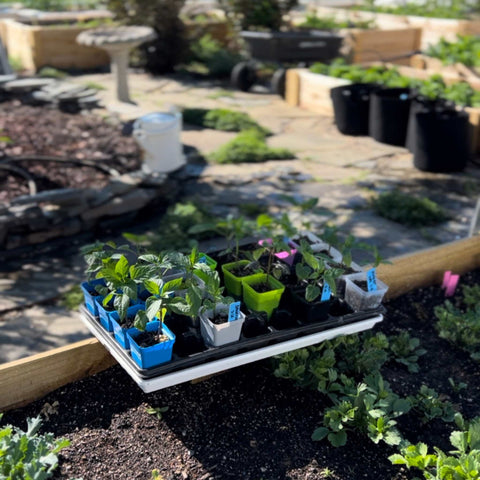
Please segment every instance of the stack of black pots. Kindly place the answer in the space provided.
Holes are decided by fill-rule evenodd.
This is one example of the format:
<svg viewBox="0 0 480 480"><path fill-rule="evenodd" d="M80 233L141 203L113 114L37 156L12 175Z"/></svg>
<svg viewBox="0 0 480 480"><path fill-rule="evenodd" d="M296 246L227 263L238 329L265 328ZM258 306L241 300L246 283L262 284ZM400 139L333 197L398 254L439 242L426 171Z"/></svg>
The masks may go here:
<svg viewBox="0 0 480 480"><path fill-rule="evenodd" d="M429 100L420 96L407 88L385 88L370 84L352 84L331 89L336 126L341 133L349 135L368 135L380 142L398 146L406 146L413 154L415 167L423 171L436 172L456 172L464 169L470 156L470 147L468 115L463 111L457 110L453 104L442 100Z"/></svg>

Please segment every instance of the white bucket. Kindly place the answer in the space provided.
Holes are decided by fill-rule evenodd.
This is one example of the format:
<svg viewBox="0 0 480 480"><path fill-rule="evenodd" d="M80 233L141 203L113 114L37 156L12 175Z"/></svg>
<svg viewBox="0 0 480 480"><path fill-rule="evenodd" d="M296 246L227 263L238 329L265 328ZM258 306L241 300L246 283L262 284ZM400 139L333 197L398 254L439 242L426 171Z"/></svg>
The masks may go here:
<svg viewBox="0 0 480 480"><path fill-rule="evenodd" d="M183 153L183 149L180 137L182 128L182 114L173 110L172 112L157 112L148 114L137 119L133 125L133 135L141 147L144 151L143 167L145 171L165 173L176 170L184 165L186 161Z"/></svg>

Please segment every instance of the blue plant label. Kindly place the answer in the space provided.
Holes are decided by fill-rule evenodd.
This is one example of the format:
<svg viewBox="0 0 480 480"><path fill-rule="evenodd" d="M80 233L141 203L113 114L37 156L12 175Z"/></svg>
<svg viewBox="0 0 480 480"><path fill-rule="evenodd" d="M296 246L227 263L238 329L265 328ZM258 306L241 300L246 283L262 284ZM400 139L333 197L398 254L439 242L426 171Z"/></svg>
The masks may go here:
<svg viewBox="0 0 480 480"><path fill-rule="evenodd" d="M175 292L173 291L169 291L171 292L167 292L168 298L173 298L175 294Z"/></svg>
<svg viewBox="0 0 480 480"><path fill-rule="evenodd" d="M240 307L241 303L239 300L238 302L234 302L230 304L229 309L229 313L228 320L229 322L234 321L238 319L240 315Z"/></svg>
<svg viewBox="0 0 480 480"><path fill-rule="evenodd" d="M206 256L202 256L201 258L200 256L199 263L205 263L206 265L207 261Z"/></svg>
<svg viewBox="0 0 480 480"><path fill-rule="evenodd" d="M321 302L327 301L330 299L331 295L331 289L329 285L325 282L323 286L321 297Z"/></svg>
<svg viewBox="0 0 480 480"><path fill-rule="evenodd" d="M367 288L369 292L378 290L377 289L376 272L376 268L373 268L367 271Z"/></svg>

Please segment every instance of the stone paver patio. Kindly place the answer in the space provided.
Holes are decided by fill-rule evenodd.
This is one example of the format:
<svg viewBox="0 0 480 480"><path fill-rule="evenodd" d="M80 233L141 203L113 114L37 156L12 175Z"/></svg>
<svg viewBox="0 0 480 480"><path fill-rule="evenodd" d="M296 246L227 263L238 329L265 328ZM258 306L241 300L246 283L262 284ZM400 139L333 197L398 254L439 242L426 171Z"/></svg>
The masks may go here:
<svg viewBox="0 0 480 480"><path fill-rule="evenodd" d="M131 72L129 78L131 97L138 105L120 105L115 102L114 78L108 74L85 75L72 79L78 83L95 83L106 87L98 93L112 115L118 115L126 121L153 111L167 110L170 106L237 109L247 113L274 133L268 140L270 146L289 148L296 154L297 160L274 161L258 164L189 166L184 173L182 193L185 198L198 198L220 216L229 211L237 212L241 203L267 204L272 212L284 211L299 216L280 195L285 194L301 198L317 197L319 209L308 216L314 229L328 221L366 241L378 245L385 258L395 256L467 236L469 225L480 190L480 169L471 166L461 174L427 174L413 168L411 155L405 149L381 144L369 138L342 136L336 129L331 118L288 106L283 100L260 89L252 93L235 92L218 83L185 81L178 77L152 78L144 74ZM68 287L79 282L83 276L82 260L74 248L68 255L60 253L27 260L17 259L3 265L0 283L0 341L8 353L0 355L0 363L41 351L89 336L74 314L51 307L37 306L57 296ZM369 200L374 194L396 188L414 194L426 196L440 203L451 215L451 220L440 226L416 229L404 227L375 215L369 207ZM235 133L193 128L186 125L182 135L183 143L206 155L234 137ZM11 328L21 320L23 328Z"/></svg>

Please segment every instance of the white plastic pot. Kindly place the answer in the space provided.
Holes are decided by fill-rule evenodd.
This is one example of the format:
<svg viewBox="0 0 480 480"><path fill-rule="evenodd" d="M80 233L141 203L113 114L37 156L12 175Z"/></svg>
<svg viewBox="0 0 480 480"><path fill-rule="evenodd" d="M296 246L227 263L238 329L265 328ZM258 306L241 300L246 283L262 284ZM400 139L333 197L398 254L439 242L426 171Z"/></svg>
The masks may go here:
<svg viewBox="0 0 480 480"><path fill-rule="evenodd" d="M361 272L345 276L345 300L350 307L355 311L364 311L373 309L379 306L384 296L388 289L388 287L385 283L378 279L376 279L377 286L377 290L371 291L366 291L359 287L354 281L367 281L367 272Z"/></svg>
<svg viewBox="0 0 480 480"><path fill-rule="evenodd" d="M151 172L167 173L178 169L183 166L186 162L180 137L182 129L182 115L178 112L173 111L171 112L157 112L148 114L137 119L133 125L133 135L143 150L144 152L144 170Z"/></svg>
<svg viewBox="0 0 480 480"><path fill-rule="evenodd" d="M211 322L209 318L213 316L213 310L204 310L200 315L200 328L201 334L206 344L210 346L219 346L234 342L239 340L243 324L245 320L245 315L241 312L236 320L219 324L218 325ZM224 304L217 305L217 310L224 312L228 312L228 306Z"/></svg>

